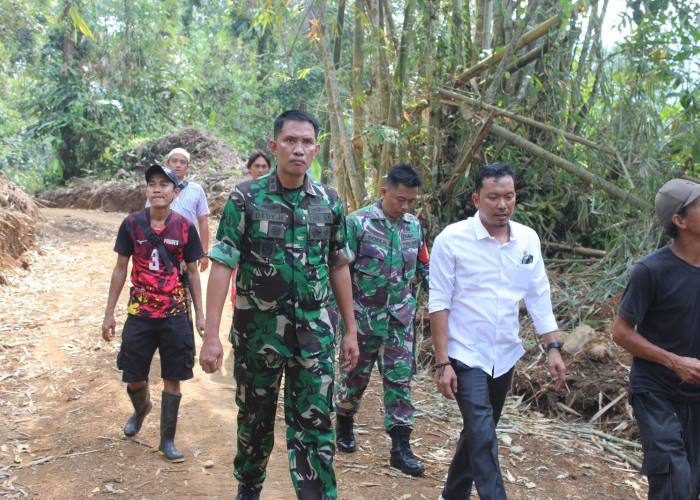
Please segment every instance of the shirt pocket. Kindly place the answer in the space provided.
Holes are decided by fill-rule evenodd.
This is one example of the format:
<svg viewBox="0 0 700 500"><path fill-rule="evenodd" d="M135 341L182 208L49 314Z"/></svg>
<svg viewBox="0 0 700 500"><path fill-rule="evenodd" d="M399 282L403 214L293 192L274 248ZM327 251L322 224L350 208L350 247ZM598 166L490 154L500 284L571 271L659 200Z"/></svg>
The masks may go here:
<svg viewBox="0 0 700 500"><path fill-rule="evenodd" d="M375 277L380 275L383 267L386 256L386 253L376 246L361 242L354 265L355 270L370 277Z"/></svg>
<svg viewBox="0 0 700 500"><path fill-rule="evenodd" d="M310 265L315 266L325 263L327 261L328 247L332 232L332 226L328 224L307 224L307 237L308 261Z"/></svg>
<svg viewBox="0 0 700 500"><path fill-rule="evenodd" d="M268 223L265 231L262 231L263 235L253 239L252 246L252 253L256 256L260 263L279 264L284 264L284 253L286 230L284 224L272 223Z"/></svg>
<svg viewBox="0 0 700 500"><path fill-rule="evenodd" d="M534 262L529 264L518 264L515 270L514 282L514 286L519 289L527 290L533 275L534 267Z"/></svg>

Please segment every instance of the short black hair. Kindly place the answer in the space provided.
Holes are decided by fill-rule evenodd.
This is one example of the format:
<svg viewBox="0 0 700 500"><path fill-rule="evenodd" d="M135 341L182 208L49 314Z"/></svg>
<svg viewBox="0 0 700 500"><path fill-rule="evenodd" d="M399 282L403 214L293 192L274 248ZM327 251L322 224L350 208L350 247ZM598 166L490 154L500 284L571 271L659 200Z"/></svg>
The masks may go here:
<svg viewBox="0 0 700 500"><path fill-rule="evenodd" d="M398 163L391 167L387 175L385 184L387 188L394 189L398 187L401 184L407 187L421 187L423 181L419 173L407 164L403 163Z"/></svg>
<svg viewBox="0 0 700 500"><path fill-rule="evenodd" d="M679 235L679 229L677 225L672 220L664 227L664 231L666 235L675 240ZM684 206L673 215L677 214L683 217L687 216L687 206Z"/></svg>
<svg viewBox="0 0 700 500"><path fill-rule="evenodd" d="M249 169L253 163L257 158L262 157L266 162L269 168L271 167L271 163L270 159L266 153L260 150L254 150L250 155L246 163L246 168Z"/></svg>
<svg viewBox="0 0 700 500"><path fill-rule="evenodd" d="M276 139L282 129L285 122L290 121L295 121L308 122L312 124L314 128L315 138L316 140L318 138L319 128L318 122L314 116L304 110L292 109L283 112L275 119L273 133L273 138Z"/></svg>
<svg viewBox="0 0 700 500"><path fill-rule="evenodd" d="M475 184L475 192L479 192L483 186L484 179L493 177L497 180L508 175L512 178L515 184L515 170L510 164L498 162L480 167L476 175Z"/></svg>

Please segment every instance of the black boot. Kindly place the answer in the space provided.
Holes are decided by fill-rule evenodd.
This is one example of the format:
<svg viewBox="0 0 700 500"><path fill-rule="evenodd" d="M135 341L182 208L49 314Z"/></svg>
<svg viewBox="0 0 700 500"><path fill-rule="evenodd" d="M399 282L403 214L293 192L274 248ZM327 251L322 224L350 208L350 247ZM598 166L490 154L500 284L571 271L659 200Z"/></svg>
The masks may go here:
<svg viewBox="0 0 700 500"><path fill-rule="evenodd" d="M238 488L238 492L236 500L259 500L262 487L250 487L239 484Z"/></svg>
<svg viewBox="0 0 700 500"><path fill-rule="evenodd" d="M146 386L132 393L127 384L127 392L131 401L135 411L125 424L123 431L127 437L133 437L138 433L147 414L151 411L152 407L150 399L150 393L148 383Z"/></svg>
<svg viewBox="0 0 700 500"><path fill-rule="evenodd" d="M417 461L410 447L409 439L413 428L406 426L396 426L389 431L392 441L392 445L390 463L391 466L397 468L406 474L413 476L419 476L424 473L425 467Z"/></svg>
<svg viewBox="0 0 700 500"><path fill-rule="evenodd" d="M175 395L168 393L162 391L162 402L160 430L161 438L158 453L164 456L168 461L176 463L184 461L184 456L175 448L174 439L176 431L177 419L181 395Z"/></svg>
<svg viewBox="0 0 700 500"><path fill-rule="evenodd" d="M356 443L353 431L353 426L354 420L352 416L344 416L337 413L336 420L336 442L339 451L346 453L352 453L356 451Z"/></svg>

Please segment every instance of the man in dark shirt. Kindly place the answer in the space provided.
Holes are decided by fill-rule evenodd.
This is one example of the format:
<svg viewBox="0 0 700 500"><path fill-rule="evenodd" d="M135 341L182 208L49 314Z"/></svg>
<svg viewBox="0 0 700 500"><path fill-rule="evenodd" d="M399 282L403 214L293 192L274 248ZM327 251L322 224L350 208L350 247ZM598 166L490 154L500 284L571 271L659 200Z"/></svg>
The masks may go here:
<svg viewBox="0 0 700 500"><path fill-rule="evenodd" d="M196 326L201 336L204 326L201 286L196 262L205 255L196 229L188 219L170 209L170 204L179 192L176 173L168 167L153 164L146 172L146 194L151 207L126 217L120 227L114 249L118 256L112 276L102 329L102 337L109 342L115 337L115 308L126 279L129 260L132 259L131 287L127 319L123 327L121 348L117 358L117 367L123 372L122 380L127 383L127 391L135 411L124 426L124 434L130 438L138 433L146 416L152 408L148 380L151 361L157 347L161 360L161 374L164 385L162 397L160 454L172 462L182 462L184 458L174 445L177 417L181 397L180 381L193 378L194 352L194 337L188 319L183 287L179 276L180 263L185 262L190 276L190 285L196 317Z"/></svg>
<svg viewBox="0 0 700 500"><path fill-rule="evenodd" d="M613 328L613 340L634 356L630 376L630 398L639 428L644 454L641 472L648 477L650 499L697 499L700 492L698 482L700 475L700 252L700 185L686 180L675 179L666 183L656 195L655 208L659 223L673 242L645 257L635 264L621 302Z"/></svg>

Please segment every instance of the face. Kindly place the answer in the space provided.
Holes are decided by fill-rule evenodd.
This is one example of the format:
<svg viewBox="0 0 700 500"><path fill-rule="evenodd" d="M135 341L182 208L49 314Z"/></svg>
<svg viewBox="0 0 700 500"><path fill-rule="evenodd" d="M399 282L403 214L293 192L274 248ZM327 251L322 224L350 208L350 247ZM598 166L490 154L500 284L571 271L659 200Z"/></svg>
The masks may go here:
<svg viewBox="0 0 700 500"><path fill-rule="evenodd" d="M301 180L320 149L320 145L316 143L313 124L305 121L286 121L275 140L268 143L270 149L277 159L277 171L281 180L290 179Z"/></svg>
<svg viewBox="0 0 700 500"><path fill-rule="evenodd" d="M382 204L382 209L387 217L391 220L396 220L412 210L418 195L419 187L410 187L400 184L394 188L384 186L380 190L383 197Z"/></svg>
<svg viewBox="0 0 700 500"><path fill-rule="evenodd" d="M686 206L686 215L684 216L677 214L674 215L672 219L679 229L681 231L685 230L689 234L693 234L696 238L700 233L700 198L696 198L693 202Z"/></svg>
<svg viewBox="0 0 700 500"><path fill-rule="evenodd" d="M488 231L496 230L506 227L515 207L516 197L513 178L508 175L496 179L495 177L488 177L484 179L482 187L479 192L472 195L473 202L479 211L481 221Z"/></svg>
<svg viewBox="0 0 700 500"><path fill-rule="evenodd" d="M267 162L263 156L258 156L253 162L248 169L251 176L253 180L257 179L262 176L266 174L270 171L270 166Z"/></svg>
<svg viewBox="0 0 700 500"><path fill-rule="evenodd" d="M166 175L159 173L154 173L147 182L146 193L147 198L153 208L167 208L180 191Z"/></svg>
<svg viewBox="0 0 700 500"><path fill-rule="evenodd" d="M186 173L189 169L189 165L185 156L181 154L177 153L171 156L165 164L167 166L175 171L178 177L178 180L181 181L184 179Z"/></svg>

